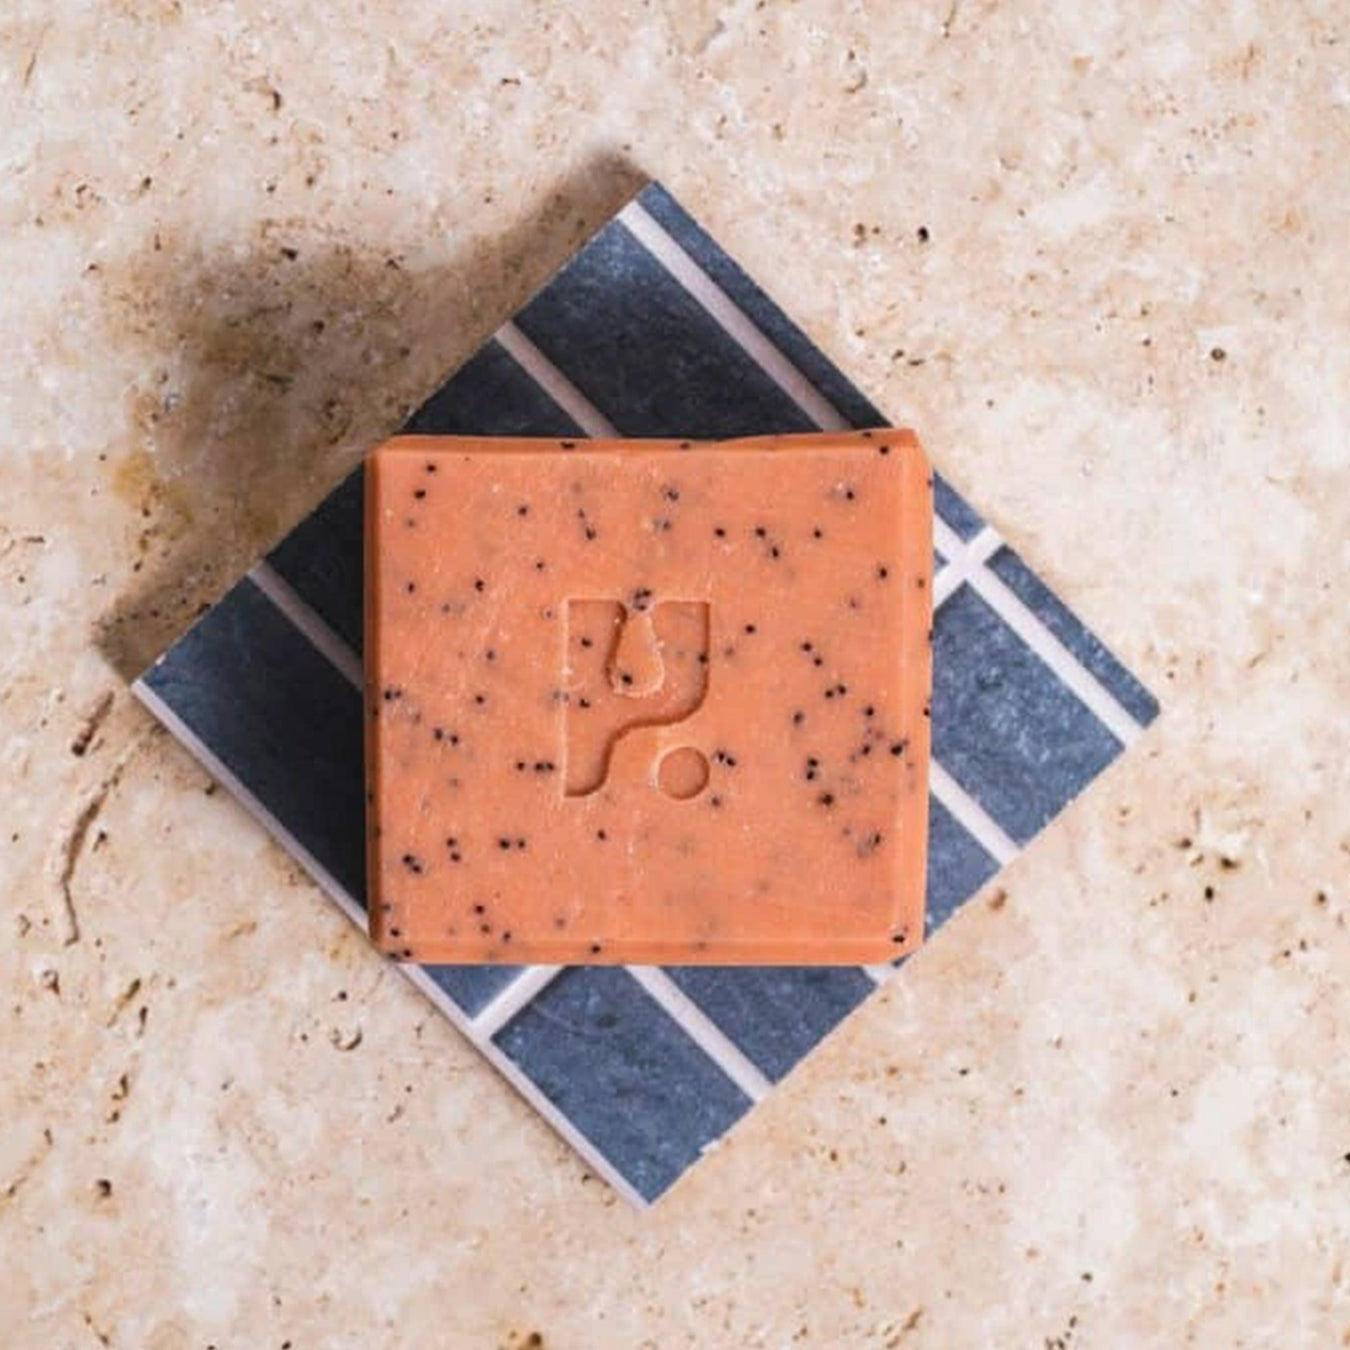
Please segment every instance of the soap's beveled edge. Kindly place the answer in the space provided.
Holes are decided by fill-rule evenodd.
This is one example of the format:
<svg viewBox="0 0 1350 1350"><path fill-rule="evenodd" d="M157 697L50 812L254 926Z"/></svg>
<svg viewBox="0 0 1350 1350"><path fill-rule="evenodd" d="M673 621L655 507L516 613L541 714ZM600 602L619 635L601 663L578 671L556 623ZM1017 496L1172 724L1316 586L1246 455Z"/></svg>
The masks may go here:
<svg viewBox="0 0 1350 1350"><path fill-rule="evenodd" d="M365 529L364 536L366 851L369 936L378 949L397 960L424 965L478 964L477 956L449 941L437 943L390 929L381 895L383 852L377 804L381 800L379 694L387 682L376 637L379 621L378 549L382 522L382 471L389 462L527 455L598 458L695 453L852 453L889 456L902 480L902 492L924 499L919 528L898 532L897 574L922 579L922 585L899 590L900 629L911 639L897 651L897 660L916 671L912 684L919 705L903 714L917 786L901 802L894 825L902 845L894 852L897 875L888 932L873 939L832 939L827 954L818 945L767 939L762 942L723 941L696 951L678 943L618 941L607 935L600 955L592 949L593 934L539 941L517 935L511 964L587 966L628 965L866 966L897 960L919 947L925 937L928 783L932 673L932 466L916 434L906 427L841 432L772 434L718 441L626 438L573 440L569 438L448 436L403 432L376 447L365 460Z"/></svg>

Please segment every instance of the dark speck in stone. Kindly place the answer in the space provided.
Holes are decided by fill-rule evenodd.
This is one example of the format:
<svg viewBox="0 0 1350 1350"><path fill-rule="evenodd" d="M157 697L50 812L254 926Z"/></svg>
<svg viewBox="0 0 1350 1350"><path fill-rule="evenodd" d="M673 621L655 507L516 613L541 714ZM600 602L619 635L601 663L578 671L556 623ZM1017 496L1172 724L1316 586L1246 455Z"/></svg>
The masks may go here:
<svg viewBox="0 0 1350 1350"><path fill-rule="evenodd" d="M930 232L927 226L919 226L916 232L916 236L919 242L926 244L930 239Z"/></svg>
<svg viewBox="0 0 1350 1350"><path fill-rule="evenodd" d="M590 700L584 697L579 700L578 705L580 709L585 710L590 709L592 705Z"/></svg>
<svg viewBox="0 0 1350 1350"><path fill-rule="evenodd" d="M425 466L425 471L430 474L435 474L438 470L437 465L433 462L428 461Z"/></svg>
<svg viewBox="0 0 1350 1350"><path fill-rule="evenodd" d="M561 448L565 450L571 450L575 448L576 442L569 440L563 440L559 442Z"/></svg>
<svg viewBox="0 0 1350 1350"><path fill-rule="evenodd" d="M713 795L710 799L710 806L715 809L721 808L722 803L722 798L718 795Z"/></svg>
<svg viewBox="0 0 1350 1350"><path fill-rule="evenodd" d="M499 847L502 851L508 851L511 847L511 840L506 837L500 837L497 842Z"/></svg>
<svg viewBox="0 0 1350 1350"><path fill-rule="evenodd" d="M593 640L588 636L582 636L580 639L580 645L584 648L590 649L593 645Z"/></svg>
<svg viewBox="0 0 1350 1350"><path fill-rule="evenodd" d="M851 501L855 500L856 494L853 487L850 486L845 489L843 495L846 500Z"/></svg>
<svg viewBox="0 0 1350 1350"><path fill-rule="evenodd" d="M883 456L889 455L890 451L889 445L882 444L878 448L878 453Z"/></svg>
<svg viewBox="0 0 1350 1350"><path fill-rule="evenodd" d="M725 538L727 533L724 527L718 526L714 528L713 532L716 537L720 539Z"/></svg>
<svg viewBox="0 0 1350 1350"><path fill-rule="evenodd" d="M813 538L820 541L824 536L823 530L819 527L815 527L812 532Z"/></svg>
<svg viewBox="0 0 1350 1350"><path fill-rule="evenodd" d="M748 635L754 635L757 631L756 626L752 623L746 623L744 626L744 632Z"/></svg>
<svg viewBox="0 0 1350 1350"><path fill-rule="evenodd" d="M758 526L754 528L754 533L757 538L764 539L767 537L767 529L763 526Z"/></svg>
<svg viewBox="0 0 1350 1350"><path fill-rule="evenodd" d="M875 715L875 707L869 703L863 708L862 712L864 717L870 718Z"/></svg>
<svg viewBox="0 0 1350 1350"><path fill-rule="evenodd" d="M890 752L892 756L899 757L905 752L908 744L907 740L902 739L892 743L890 747Z"/></svg>
<svg viewBox="0 0 1350 1350"><path fill-rule="evenodd" d="M709 661L708 653L704 652L700 652L698 655L698 663L704 666L708 665Z"/></svg>
<svg viewBox="0 0 1350 1350"><path fill-rule="evenodd" d="M517 517L526 517L529 513L529 508L527 504L520 504L516 510Z"/></svg>
<svg viewBox="0 0 1350 1350"><path fill-rule="evenodd" d="M497 655L495 649L489 648L485 653L485 659L489 662L495 662Z"/></svg>
<svg viewBox="0 0 1350 1350"><path fill-rule="evenodd" d="M603 948L599 942L592 942L589 949L592 954L599 954Z"/></svg>
<svg viewBox="0 0 1350 1350"><path fill-rule="evenodd" d="M602 842L606 841L608 837L607 833L603 828L596 831L596 839Z"/></svg>
<svg viewBox="0 0 1350 1350"><path fill-rule="evenodd" d="M813 649L813 643L809 640L803 640L800 645L801 651L810 653Z"/></svg>
<svg viewBox="0 0 1350 1350"><path fill-rule="evenodd" d="M514 767L517 772L522 773L526 771L528 766L524 760L517 760Z"/></svg>
<svg viewBox="0 0 1350 1350"><path fill-rule="evenodd" d="M476 903L473 907L474 914L483 915L486 911L486 907L481 903Z"/></svg>
<svg viewBox="0 0 1350 1350"><path fill-rule="evenodd" d="M778 545L773 545L769 551L769 555L772 559L776 560L781 557L781 550Z"/></svg>
<svg viewBox="0 0 1350 1350"><path fill-rule="evenodd" d="M483 578L479 577L474 580L473 586L476 592L481 593L485 590L486 584Z"/></svg>
<svg viewBox="0 0 1350 1350"><path fill-rule="evenodd" d="M877 575L878 579L883 580L887 579L889 575L889 570L887 566L883 565L878 565L877 570Z"/></svg>
<svg viewBox="0 0 1350 1350"><path fill-rule="evenodd" d="M835 800L834 795L828 792L822 792L818 798L818 802L825 807L829 807L833 805Z"/></svg>
<svg viewBox="0 0 1350 1350"><path fill-rule="evenodd" d="M671 502L677 502L680 498L680 493L679 489L673 486L669 486L664 490L664 494L665 499Z"/></svg>
<svg viewBox="0 0 1350 1350"><path fill-rule="evenodd" d="M474 694L474 700L475 704L481 706L485 704L487 700L486 695L481 693Z"/></svg>
<svg viewBox="0 0 1350 1350"><path fill-rule="evenodd" d="M620 677L621 683L627 686L631 686L634 682L634 678L632 674L626 671L621 673Z"/></svg>
<svg viewBox="0 0 1350 1350"><path fill-rule="evenodd" d="M415 875L421 875L424 870L423 864L413 853L403 853L401 860L403 866L411 873Z"/></svg>
<svg viewBox="0 0 1350 1350"><path fill-rule="evenodd" d="M546 564L544 559L537 559L534 564L535 570L541 572L545 570Z"/></svg>
<svg viewBox="0 0 1350 1350"><path fill-rule="evenodd" d="M405 583L405 592L412 595L416 590L416 583L411 580Z"/></svg>
<svg viewBox="0 0 1350 1350"><path fill-rule="evenodd" d="M420 500L425 498L427 494L426 489L422 488L414 489L413 495L415 499Z"/></svg>
<svg viewBox="0 0 1350 1350"><path fill-rule="evenodd" d="M795 710L792 715L792 723L799 726L805 722L805 713L801 710Z"/></svg>

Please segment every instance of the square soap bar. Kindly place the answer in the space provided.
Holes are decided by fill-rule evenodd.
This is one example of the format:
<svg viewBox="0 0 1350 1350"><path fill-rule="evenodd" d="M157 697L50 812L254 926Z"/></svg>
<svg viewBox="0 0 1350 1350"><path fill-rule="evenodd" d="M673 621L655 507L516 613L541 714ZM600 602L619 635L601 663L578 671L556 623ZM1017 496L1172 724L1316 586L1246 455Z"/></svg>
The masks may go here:
<svg viewBox="0 0 1350 1350"><path fill-rule="evenodd" d="M918 944L923 930L931 656L932 479L924 453L910 432L876 431L717 442L506 440L399 436L366 461L366 675L370 922L372 938L383 951L417 962L854 964L891 959Z"/></svg>

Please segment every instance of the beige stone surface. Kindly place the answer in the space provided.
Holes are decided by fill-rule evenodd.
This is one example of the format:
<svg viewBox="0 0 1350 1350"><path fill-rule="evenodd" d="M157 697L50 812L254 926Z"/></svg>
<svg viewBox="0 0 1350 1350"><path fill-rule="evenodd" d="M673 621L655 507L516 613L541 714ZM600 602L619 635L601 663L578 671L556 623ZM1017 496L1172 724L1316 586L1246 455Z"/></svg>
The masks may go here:
<svg viewBox="0 0 1350 1350"><path fill-rule="evenodd" d="M1350 1344L1350 810L1347 425L1350 402L1350 15L1345 6L753 3L434 4L123 3L8 5L0 48L0 710L3 1039L0 1043L0 1325L6 1347L571 1347L1331 1346ZM896 418L918 426L935 459L1164 699L1164 716L1131 753L650 1213L635 1213L606 1189L128 698L127 678L484 337L649 174L665 180Z"/></svg>

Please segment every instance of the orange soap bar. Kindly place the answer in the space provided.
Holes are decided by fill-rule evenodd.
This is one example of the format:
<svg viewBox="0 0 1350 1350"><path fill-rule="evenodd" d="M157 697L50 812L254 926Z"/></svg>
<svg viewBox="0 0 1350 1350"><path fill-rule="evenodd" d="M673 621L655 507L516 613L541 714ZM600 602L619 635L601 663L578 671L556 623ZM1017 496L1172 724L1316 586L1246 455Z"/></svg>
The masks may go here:
<svg viewBox="0 0 1350 1350"><path fill-rule="evenodd" d="M423 962L856 964L890 959L916 946L923 934L931 649L932 516L930 467L912 433L880 431L705 443L397 437L366 461L366 668L370 923L373 940L391 955Z"/></svg>

